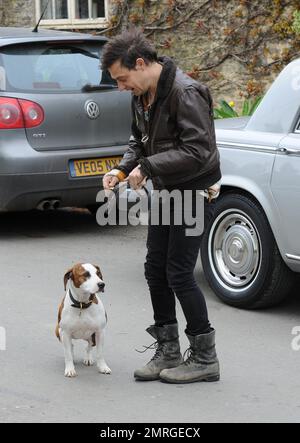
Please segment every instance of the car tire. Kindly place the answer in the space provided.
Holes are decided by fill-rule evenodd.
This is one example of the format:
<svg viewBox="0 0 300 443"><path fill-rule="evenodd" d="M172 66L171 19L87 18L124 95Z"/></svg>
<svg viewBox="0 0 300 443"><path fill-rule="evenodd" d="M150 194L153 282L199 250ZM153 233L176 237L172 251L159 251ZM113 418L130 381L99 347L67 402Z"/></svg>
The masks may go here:
<svg viewBox="0 0 300 443"><path fill-rule="evenodd" d="M215 208L214 215L204 232L201 244L201 255L203 271L208 282L215 293L221 300L230 305L241 308L252 309L267 307L277 304L287 296L292 287L295 275L286 265L282 259L266 216L262 208L255 199L247 195L229 192L225 192L214 202Z"/></svg>

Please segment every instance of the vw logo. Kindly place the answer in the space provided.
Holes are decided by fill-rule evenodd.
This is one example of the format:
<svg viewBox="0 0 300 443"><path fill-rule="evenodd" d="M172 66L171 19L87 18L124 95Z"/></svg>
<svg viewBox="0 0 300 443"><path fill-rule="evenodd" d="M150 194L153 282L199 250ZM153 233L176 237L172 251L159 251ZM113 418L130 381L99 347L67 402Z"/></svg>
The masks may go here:
<svg viewBox="0 0 300 443"><path fill-rule="evenodd" d="M85 109L87 114L90 119L97 119L100 114L100 110L98 104L95 102L91 101L87 103L86 102Z"/></svg>

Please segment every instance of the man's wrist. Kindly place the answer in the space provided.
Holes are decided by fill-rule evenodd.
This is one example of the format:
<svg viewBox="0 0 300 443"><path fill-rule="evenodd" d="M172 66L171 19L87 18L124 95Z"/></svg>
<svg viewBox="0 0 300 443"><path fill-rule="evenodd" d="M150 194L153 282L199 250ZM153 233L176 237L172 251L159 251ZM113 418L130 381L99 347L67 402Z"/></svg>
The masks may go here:
<svg viewBox="0 0 300 443"><path fill-rule="evenodd" d="M119 181L123 181L126 177L126 174L122 171L118 169L113 169L109 171L106 175L109 175L117 177Z"/></svg>
<svg viewBox="0 0 300 443"><path fill-rule="evenodd" d="M151 177L150 166L149 168L149 163L146 158L142 158L139 160L139 164L138 166L140 170L142 175L145 177L149 178Z"/></svg>
<svg viewBox="0 0 300 443"><path fill-rule="evenodd" d="M143 170L140 164L136 167L139 169L140 173L143 177L144 179L146 176L146 175Z"/></svg>

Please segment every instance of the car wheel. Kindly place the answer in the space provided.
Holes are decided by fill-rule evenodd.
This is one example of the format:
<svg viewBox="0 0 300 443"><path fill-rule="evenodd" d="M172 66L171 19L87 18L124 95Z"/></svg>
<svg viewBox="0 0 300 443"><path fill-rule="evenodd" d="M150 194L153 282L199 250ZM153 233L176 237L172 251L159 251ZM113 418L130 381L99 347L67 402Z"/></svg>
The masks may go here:
<svg viewBox="0 0 300 443"><path fill-rule="evenodd" d="M203 235L201 246L201 254L203 271L211 287L218 297L226 303L241 308L255 309L273 305L284 299L292 287L294 274L283 262L267 219L263 210L257 202L252 198L242 194L226 192L216 200L214 216Z"/></svg>

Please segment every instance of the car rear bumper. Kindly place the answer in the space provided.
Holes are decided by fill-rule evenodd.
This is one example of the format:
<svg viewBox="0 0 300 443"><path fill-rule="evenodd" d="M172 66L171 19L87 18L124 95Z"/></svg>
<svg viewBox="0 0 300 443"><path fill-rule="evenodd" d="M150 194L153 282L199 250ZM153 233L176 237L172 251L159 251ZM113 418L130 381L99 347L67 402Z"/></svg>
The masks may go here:
<svg viewBox="0 0 300 443"><path fill-rule="evenodd" d="M60 206L84 206L96 203L96 194L102 187L102 177L98 176L78 179L71 179L67 173L54 173L50 174L37 174L15 175L0 175L0 211L13 211L28 210L36 208L43 200L58 200Z"/></svg>
<svg viewBox="0 0 300 443"><path fill-rule="evenodd" d="M24 139L20 133L20 138L14 137L14 142L7 140L6 144L2 137L0 144L0 211L7 211L28 210L36 208L43 199L59 199L61 206L84 206L96 203L96 194L102 187L102 175L75 178L70 176L69 167L70 160L104 158L122 156L127 146L117 146L58 151L37 152L24 142Z"/></svg>

